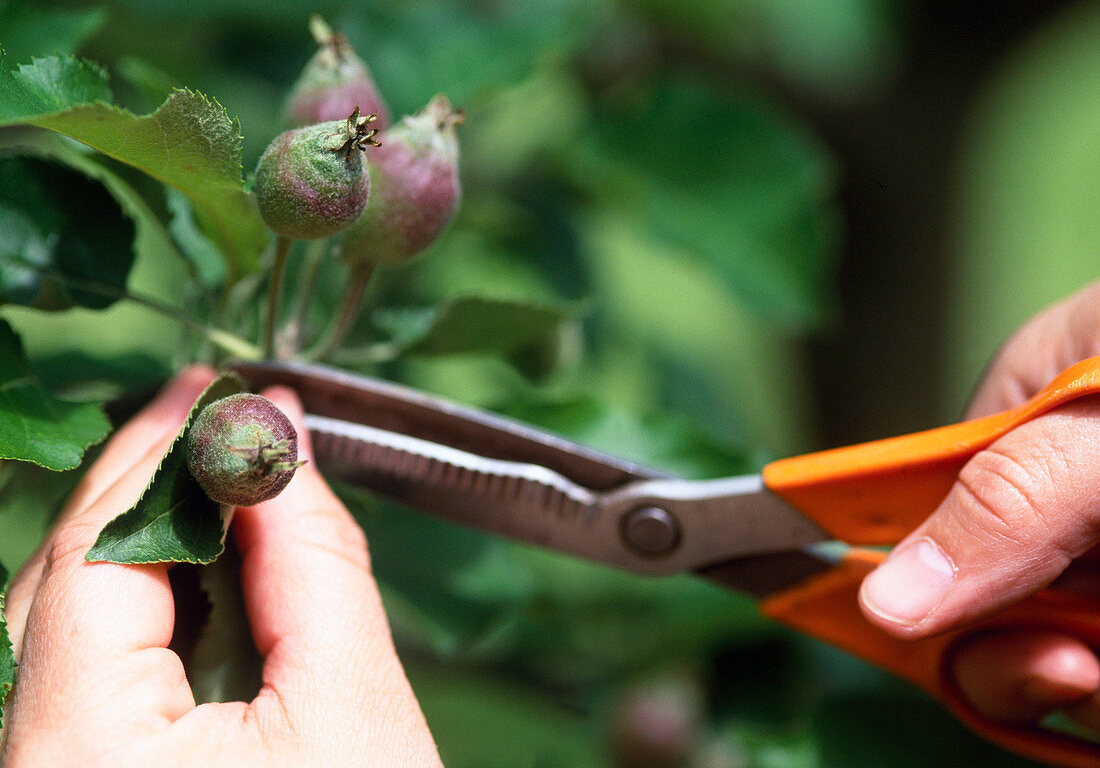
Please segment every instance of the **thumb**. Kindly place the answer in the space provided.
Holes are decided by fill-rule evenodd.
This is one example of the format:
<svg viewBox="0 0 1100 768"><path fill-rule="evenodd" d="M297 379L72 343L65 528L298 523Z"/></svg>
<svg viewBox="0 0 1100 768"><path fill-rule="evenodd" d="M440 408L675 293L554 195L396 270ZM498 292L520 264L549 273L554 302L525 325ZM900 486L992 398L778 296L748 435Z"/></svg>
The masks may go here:
<svg viewBox="0 0 1100 768"><path fill-rule="evenodd" d="M1051 583L1072 561L1100 541L1100 458L1100 402L1091 398L1065 406L1023 425L977 454L965 465L947 498L923 524L896 547L886 560L864 580L859 598L869 621L896 635L916 639L956 628L993 614Z"/></svg>

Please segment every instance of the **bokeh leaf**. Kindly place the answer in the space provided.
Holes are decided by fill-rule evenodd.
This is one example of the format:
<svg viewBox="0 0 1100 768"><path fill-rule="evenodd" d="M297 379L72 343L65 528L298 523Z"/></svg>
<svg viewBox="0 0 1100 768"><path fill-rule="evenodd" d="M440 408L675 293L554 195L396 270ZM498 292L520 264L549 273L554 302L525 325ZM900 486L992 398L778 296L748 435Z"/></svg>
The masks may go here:
<svg viewBox="0 0 1100 768"><path fill-rule="evenodd" d="M0 156L0 302L32 304L39 308L66 309L76 304L99 310L110 305L123 294L134 259L135 224L102 185L66 167L36 159Z"/></svg>
<svg viewBox="0 0 1100 768"><path fill-rule="evenodd" d="M0 463L0 530L4 531L0 539L0 562L17 571L32 554L61 510L63 503L83 474L81 468L63 471L52 471L29 462L5 461Z"/></svg>
<svg viewBox="0 0 1100 768"><path fill-rule="evenodd" d="M1095 54L1100 47L1100 4L1069 4L1005 53L1002 61L985 75L960 135L959 160L950 173L957 210L952 217L951 249L946 257L948 297L944 304L943 356L949 388L944 417L955 418L1002 343L1031 316L1096 280L1100 237L1100 134L1094 128L1100 120L1100 71Z"/></svg>
<svg viewBox="0 0 1100 768"><path fill-rule="evenodd" d="M748 473L757 470L765 461L762 453L725 443L688 420L667 412L639 413L629 409L615 407L595 397L577 395L566 399L532 395L515 400L500 409L509 416L538 425L558 434L566 434L583 445L610 452L627 453L630 460L682 476L704 479Z"/></svg>
<svg viewBox="0 0 1100 768"><path fill-rule="evenodd" d="M111 426L99 405L67 402L55 398L41 386L25 358L20 340L8 323L0 319L0 459L29 461L49 469L60 470L75 468L79 464L87 447L102 441Z"/></svg>
<svg viewBox="0 0 1100 768"><path fill-rule="evenodd" d="M602 755L599 742L582 713L536 688L521 685L504 677L481 674L450 665L444 666L418 658L406 659L406 672L439 748L441 757L448 768L481 768L485 766L528 766L542 768L612 768Z"/></svg>
<svg viewBox="0 0 1100 768"><path fill-rule="evenodd" d="M246 390L240 378L231 374L224 374L210 384L193 406L186 422L159 465L150 482L135 505L107 524L86 556L86 560L125 563L177 562L194 563L212 563L223 550L227 518L219 504L211 500L193 478L187 466L187 439L191 425L201 410L212 401Z"/></svg>
<svg viewBox="0 0 1100 768"><path fill-rule="evenodd" d="M566 44L577 45L590 20L599 13L599 4L588 0L532 0L522 3L503 3L481 9L459 3L397 3L373 0L335 18L338 28L346 33L357 50L367 56L396 114L412 113L443 88L459 104L527 74L542 56L549 56ZM402 86L389 88L391 79Z"/></svg>
<svg viewBox="0 0 1100 768"><path fill-rule="evenodd" d="M719 638L760 632L764 624L749 601L700 580L684 576L656 579L635 575L522 544L509 542L379 502L357 488L337 483L336 490L363 527L371 543L372 565L381 585L395 634L403 645L449 659L471 661L493 660L554 684L577 686L603 682L669 655L686 656L711 646Z"/></svg>
<svg viewBox="0 0 1100 768"><path fill-rule="evenodd" d="M435 307L375 310L371 319L391 336L388 342L365 351L367 357L394 359L407 354L428 355L482 354L508 356L539 348L556 340L574 312L552 305L472 296L449 300ZM355 350L348 350L347 360L355 359Z"/></svg>
<svg viewBox="0 0 1100 768"><path fill-rule="evenodd" d="M253 199L243 191L241 172L242 143L238 123L229 119L221 105L189 90L175 90L154 113L141 117L110 104L105 72L96 66L70 58L51 57L37 60L14 71L0 65L0 125L33 125L69 136L119 161L135 167L190 197L200 224L221 247L237 272L249 272L257 267L259 252L268 238Z"/></svg>
<svg viewBox="0 0 1100 768"><path fill-rule="evenodd" d="M898 3L887 0L847 0L825 4L810 0L630 0L625 4L648 14L665 34L684 35L712 55L725 59L753 59L756 66L767 67L772 75L784 78L795 87L809 89L825 97L845 100L882 86L896 74L899 63L899 39L904 35Z"/></svg>
<svg viewBox="0 0 1100 768"><path fill-rule="evenodd" d="M27 62L34 55L75 53L82 43L101 28L107 20L107 12L102 8L45 8L22 2L7 0L0 2L0 41L6 54L15 62Z"/></svg>
<svg viewBox="0 0 1100 768"><path fill-rule="evenodd" d="M202 284L210 288L216 288L224 284L227 276L227 263L221 252L197 225L192 204L186 196L174 189L168 189L166 196L167 205L172 218L168 228L174 241L178 246L181 254L191 263L196 275Z"/></svg>
<svg viewBox="0 0 1100 768"><path fill-rule="evenodd" d="M626 113L613 106L597 123L573 169L578 183L594 190L604 204L631 216L634 226L662 238L695 257L759 313L790 328L803 330L821 323L830 313L834 215L829 201L833 192L832 169L822 149L776 110L749 93L732 94L707 80L681 72L658 79Z"/></svg>

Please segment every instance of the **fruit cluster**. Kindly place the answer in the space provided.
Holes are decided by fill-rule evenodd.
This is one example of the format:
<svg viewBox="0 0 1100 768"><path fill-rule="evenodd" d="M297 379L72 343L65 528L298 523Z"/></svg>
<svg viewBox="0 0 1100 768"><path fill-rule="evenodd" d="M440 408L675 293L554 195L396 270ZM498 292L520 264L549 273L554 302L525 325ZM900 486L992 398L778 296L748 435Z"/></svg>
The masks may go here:
<svg viewBox="0 0 1100 768"><path fill-rule="evenodd" d="M274 139L262 156L256 168L254 189L262 216L271 229L285 238L309 240L343 234L340 251L346 263L379 265L404 262L426 248L447 225L459 203L458 150L455 128L463 117L444 96L436 96L422 111L393 125L367 65L353 51L346 38L332 31L317 17L311 23L319 48L293 87L283 113L291 128Z"/></svg>

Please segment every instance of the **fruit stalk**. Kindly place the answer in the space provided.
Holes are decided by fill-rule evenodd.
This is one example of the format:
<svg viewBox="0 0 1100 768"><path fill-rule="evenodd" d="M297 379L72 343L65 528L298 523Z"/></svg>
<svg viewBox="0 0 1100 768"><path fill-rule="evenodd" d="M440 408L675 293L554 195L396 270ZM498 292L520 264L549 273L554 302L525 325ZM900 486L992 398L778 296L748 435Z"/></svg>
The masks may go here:
<svg viewBox="0 0 1100 768"><path fill-rule="evenodd" d="M276 239L275 249L271 271L265 318L262 348L263 358L268 359L273 358L275 347L275 336L281 299L282 285L291 246L292 242L289 238L279 235Z"/></svg>
<svg viewBox="0 0 1100 768"><path fill-rule="evenodd" d="M304 255L302 267L298 281L299 285L291 318L277 338L276 347L276 354L279 359L289 359L294 357L298 351L308 323L308 316L317 288L319 278L329 252L329 241L317 240L310 243Z"/></svg>
<svg viewBox="0 0 1100 768"><path fill-rule="evenodd" d="M341 345L350 331L359 312L369 282L374 270L374 263L362 262L352 266L348 288L334 321L320 344L304 356L307 360L314 361L325 359Z"/></svg>
<svg viewBox="0 0 1100 768"><path fill-rule="evenodd" d="M237 336L220 328L206 324L177 309L154 298L124 290L95 281L76 278L55 270L41 269L40 273L50 279L81 290L97 293L117 299L134 303L168 318L197 333L210 343L228 353L245 360L258 360L261 356L260 348Z"/></svg>

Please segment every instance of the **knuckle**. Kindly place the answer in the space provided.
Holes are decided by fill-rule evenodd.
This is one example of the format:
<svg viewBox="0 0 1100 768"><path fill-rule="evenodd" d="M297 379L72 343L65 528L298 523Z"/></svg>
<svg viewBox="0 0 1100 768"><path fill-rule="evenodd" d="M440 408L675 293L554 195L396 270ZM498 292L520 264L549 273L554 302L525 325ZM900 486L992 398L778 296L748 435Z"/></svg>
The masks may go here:
<svg viewBox="0 0 1100 768"><path fill-rule="evenodd" d="M85 553L91 546L98 532L98 527L80 519L75 519L62 526L55 534L46 551L44 563L44 572L48 574L54 572L70 568L83 562Z"/></svg>
<svg viewBox="0 0 1100 768"><path fill-rule="evenodd" d="M130 656L127 673L130 677L130 684L134 686L149 686L154 689L162 689L175 690L189 685L187 675L182 660L175 652L167 648L154 646L141 649Z"/></svg>
<svg viewBox="0 0 1100 768"><path fill-rule="evenodd" d="M1050 463L1032 457L1020 458L1009 452L990 447L977 453L959 474L957 486L961 493L964 506L973 512L969 517L969 521L987 535L1017 543L1025 543L1032 540L1037 527L1044 529L1051 523L1054 516L1046 490L1052 482L1052 468Z"/></svg>

